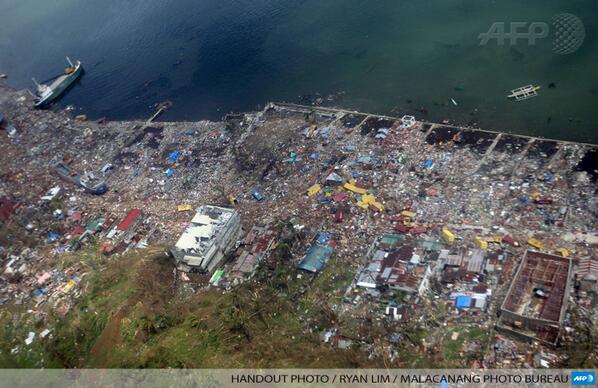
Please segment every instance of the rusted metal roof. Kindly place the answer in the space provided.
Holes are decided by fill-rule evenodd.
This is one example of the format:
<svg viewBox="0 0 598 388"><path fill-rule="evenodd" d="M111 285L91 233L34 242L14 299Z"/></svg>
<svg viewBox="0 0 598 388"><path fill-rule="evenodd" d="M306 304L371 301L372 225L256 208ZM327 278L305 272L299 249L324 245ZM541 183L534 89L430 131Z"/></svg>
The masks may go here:
<svg viewBox="0 0 598 388"><path fill-rule="evenodd" d="M141 209L137 208L132 210L131 210L120 223L117 227L117 229L122 231L126 231L130 226L137 218L140 214L141 213Z"/></svg>

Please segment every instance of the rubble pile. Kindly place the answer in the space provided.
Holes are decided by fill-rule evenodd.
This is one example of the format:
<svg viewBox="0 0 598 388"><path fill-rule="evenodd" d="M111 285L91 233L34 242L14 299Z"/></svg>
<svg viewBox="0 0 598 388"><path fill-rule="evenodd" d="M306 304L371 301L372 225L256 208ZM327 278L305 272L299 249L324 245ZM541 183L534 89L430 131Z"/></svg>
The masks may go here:
<svg viewBox="0 0 598 388"><path fill-rule="evenodd" d="M366 321L388 319L404 327L392 334L393 343L366 344L373 354L391 350L409 336L417 344L407 329L419 325L440 327L475 326L491 329L515 270L527 248L577 259L596 258L598 201L594 171L579 163L595 146L510 135L418 122L410 116L398 119L333 109L270 103L263 111L226 117L222 122L121 122L74 120L69 113L33 110L29 95L0 86L0 110L17 130L9 134L0 130L2 174L0 189L2 212L0 303L5 304L31 303L31 309L55 308L64 295L77 292L86 272L76 266L61 269L52 267L63 252L89 247L110 255L153 244L173 245L191 220L193 209L205 204L235 207L246 235L231 264L226 264L220 287L228 287L247 279L276 243L279 225L290 223L307 237L291 252L299 265L316 233L334 240L334 258L355 271L355 280L345 292L345 303L334 307L338 315ZM396 236L411 242L409 254L387 266L389 271L400 270L396 290L389 276L382 290L378 287L375 267L370 273L370 292L361 291L357 283L378 249L380 262L395 250L372 248L382 236ZM61 178L53 171L56 163L64 163L77 171L93 173L107 183L108 192L96 196ZM497 336L493 346L465 340L465 348L494 352L495 360L509 358L512 367L526 362L508 340ZM596 291L594 269L585 271L583 294L570 292L582 309ZM431 333L423 348L430 349L448 339ZM354 338L335 325L324 337ZM194 278L182 273L179 278L185 283Z"/></svg>

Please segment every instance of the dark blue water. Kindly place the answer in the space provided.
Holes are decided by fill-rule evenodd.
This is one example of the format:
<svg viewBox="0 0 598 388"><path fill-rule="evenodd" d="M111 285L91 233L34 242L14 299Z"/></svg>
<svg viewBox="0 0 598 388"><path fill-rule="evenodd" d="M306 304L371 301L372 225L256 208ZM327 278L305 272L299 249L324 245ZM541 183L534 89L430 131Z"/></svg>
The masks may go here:
<svg viewBox="0 0 598 388"><path fill-rule="evenodd" d="M86 71L80 82L58 103L60 107L72 104L92 118L128 119L149 117L154 103L169 99L175 104L162 118L166 120L195 120L205 118L219 118L226 112L251 110L269 101L308 101L307 95L338 95L335 105L374 112L400 114L409 113L433 121L448 119L456 123L564 139L598 142L598 45L596 41L598 2L591 0L391 0L297 0L269 1L257 0L97 1L69 0L39 1L27 0L0 0L0 73L8 73L10 86L31 87L31 76L43 81L63 69L65 55L82 60ZM585 39L579 50L567 56L552 53L550 36L530 45L525 40L501 46L493 42L481 47L478 34L488 31L492 23L517 21L550 23L552 15L565 12L579 16L585 27ZM523 102L507 101L508 90L531 83L543 86L539 97Z"/></svg>

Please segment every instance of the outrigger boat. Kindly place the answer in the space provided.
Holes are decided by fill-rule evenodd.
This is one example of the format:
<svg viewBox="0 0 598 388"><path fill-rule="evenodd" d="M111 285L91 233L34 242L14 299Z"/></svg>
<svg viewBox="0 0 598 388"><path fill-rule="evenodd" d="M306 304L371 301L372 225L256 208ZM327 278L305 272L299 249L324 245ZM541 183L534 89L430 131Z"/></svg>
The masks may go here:
<svg viewBox="0 0 598 388"><path fill-rule="evenodd" d="M511 90L511 94L508 95L507 98L514 98L518 101L520 101L528 99L534 97L538 95L537 91L540 90L540 86L527 85L525 86Z"/></svg>
<svg viewBox="0 0 598 388"><path fill-rule="evenodd" d="M61 178L84 188L86 192L93 194L100 195L106 193L108 189L105 182L96 177L93 173L83 173L82 175L72 169L67 165L63 163L57 163L55 166L55 170Z"/></svg>
<svg viewBox="0 0 598 388"><path fill-rule="evenodd" d="M76 81L83 71L80 60L73 64L67 56L66 58L70 66L65 69L63 74L59 75L48 84L39 84L34 78L33 81L36 86L35 100L34 105L36 107L41 107L45 106L57 98L75 81Z"/></svg>

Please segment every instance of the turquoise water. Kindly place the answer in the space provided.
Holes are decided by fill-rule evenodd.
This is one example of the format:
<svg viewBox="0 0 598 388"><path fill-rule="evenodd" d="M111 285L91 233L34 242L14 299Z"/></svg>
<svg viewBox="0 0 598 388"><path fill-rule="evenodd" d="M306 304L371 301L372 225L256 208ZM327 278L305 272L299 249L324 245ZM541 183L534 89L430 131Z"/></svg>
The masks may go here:
<svg viewBox="0 0 598 388"><path fill-rule="evenodd" d="M65 54L82 60L87 71L81 80L58 104L63 107L72 103L93 118L104 116L113 119L147 118L154 103L167 99L175 104L162 119L181 120L221 117L225 112L250 110L269 101L307 101L306 95L338 95L333 104L358 110L399 115L407 113L432 121L444 120L491 129L581 141L598 142L598 44L596 40L598 4L595 0L491 1L482 0L340 1L187 0L169 1L89 1L59 0L51 2L0 0L0 73L8 73L11 86L28 87L32 76L42 81L63 67ZM533 46L523 39L501 46L493 41L482 47L477 36L496 22L521 22L544 22L551 28L551 16L565 12L577 15L585 27L585 39L579 50L569 55L557 55L550 49L554 31ZM506 99L509 90L529 83L543 86L538 97L517 103Z"/></svg>

